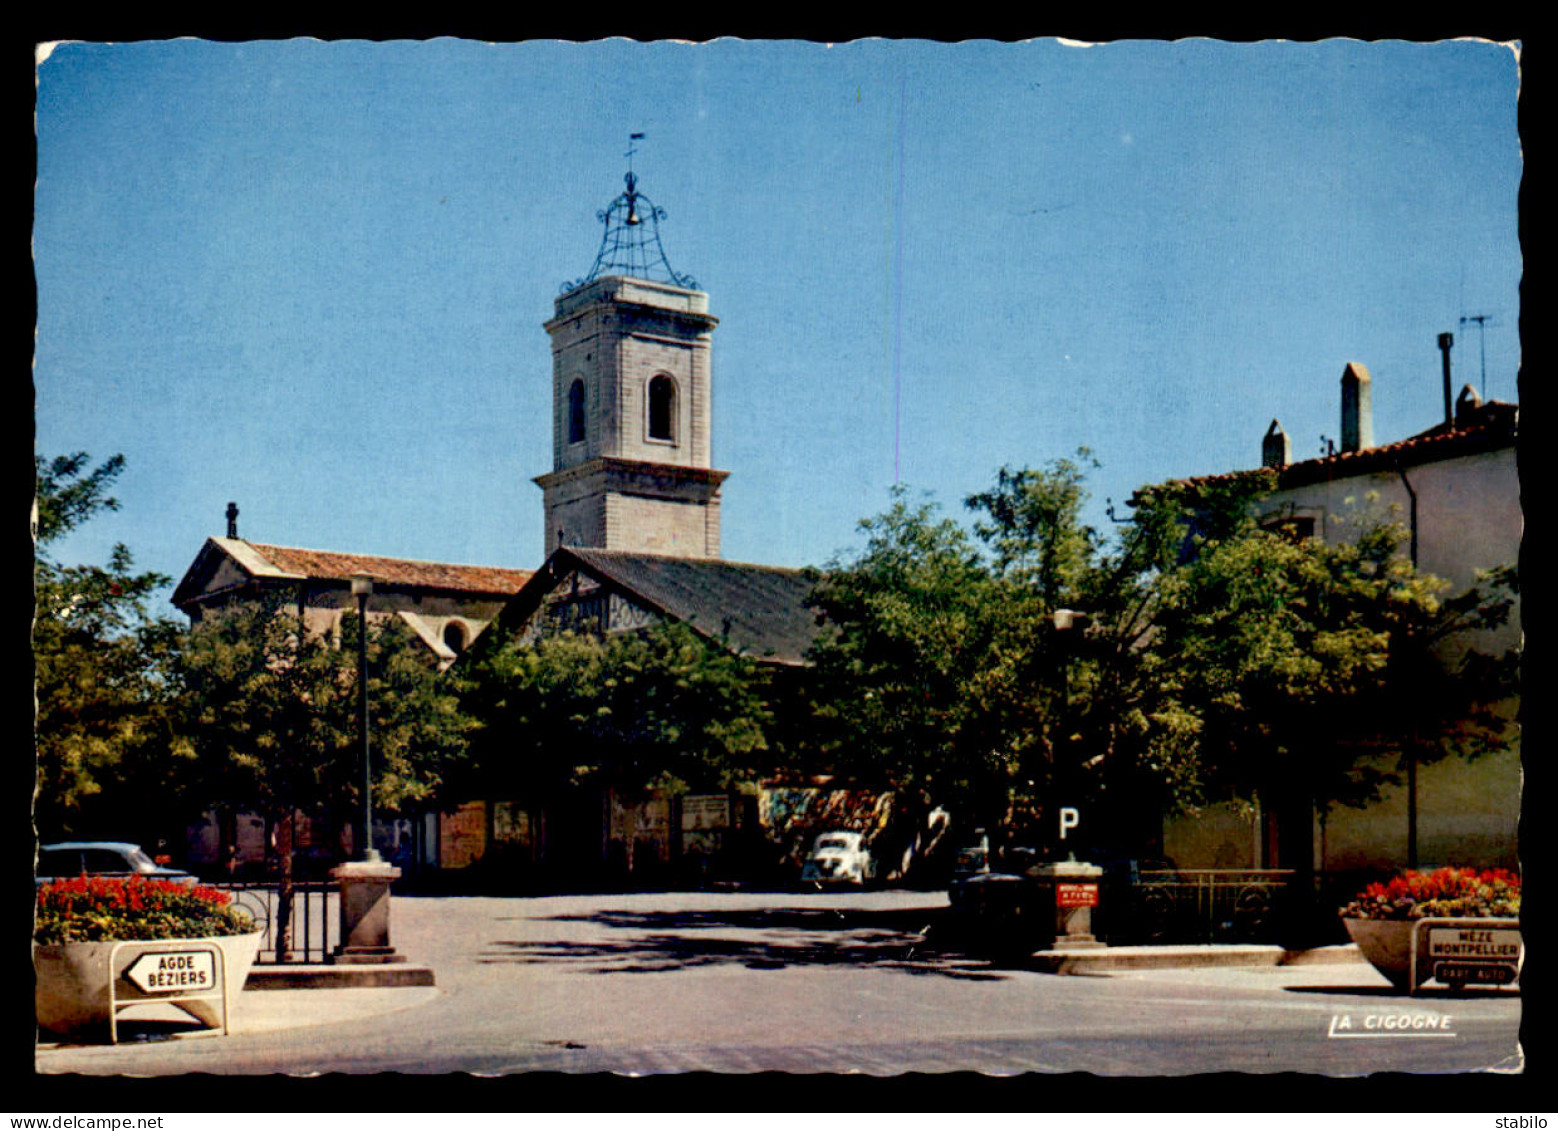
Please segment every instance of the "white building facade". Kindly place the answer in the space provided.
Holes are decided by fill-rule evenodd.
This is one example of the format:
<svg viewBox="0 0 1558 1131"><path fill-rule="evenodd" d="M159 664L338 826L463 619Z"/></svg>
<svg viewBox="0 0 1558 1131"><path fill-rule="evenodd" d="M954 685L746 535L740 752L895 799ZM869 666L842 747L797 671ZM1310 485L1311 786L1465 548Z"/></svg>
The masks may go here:
<svg viewBox="0 0 1558 1131"><path fill-rule="evenodd" d="M1263 444L1263 462L1278 471L1278 488L1260 503L1262 522L1338 545L1379 520L1401 523L1409 537L1401 552L1411 556L1420 571L1448 581L1447 597L1476 586L1481 572L1518 564L1524 527L1517 459L1518 407L1498 402L1483 404L1469 386L1462 392L1452 418L1406 440L1373 446L1370 377L1362 365L1350 364L1342 376L1343 450L1319 459L1289 463L1287 438L1274 420ZM1518 827L1521 804L1521 762L1517 698L1498 705L1499 714L1510 721L1509 741L1499 752L1470 760L1452 756L1418 768L1399 786L1387 787L1379 801L1362 810L1341 806L1313 814L1311 866L1321 873L1454 865L1515 868L1519 865ZM1258 798L1211 807L1191 817L1174 819L1165 828L1164 852L1181 867L1294 867L1294 845L1309 847L1290 835L1285 852ZM1494 656L1521 649L1520 609L1517 595L1508 621L1496 630L1460 633L1440 648L1441 659L1452 664L1469 648ZM1394 768L1396 754L1381 759Z"/></svg>

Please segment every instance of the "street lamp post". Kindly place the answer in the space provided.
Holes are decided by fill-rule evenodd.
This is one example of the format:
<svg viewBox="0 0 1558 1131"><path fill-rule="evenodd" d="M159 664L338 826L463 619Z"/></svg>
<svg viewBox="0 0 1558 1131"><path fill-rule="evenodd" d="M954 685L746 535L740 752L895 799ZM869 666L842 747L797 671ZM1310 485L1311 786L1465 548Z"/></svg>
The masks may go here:
<svg viewBox="0 0 1558 1131"><path fill-rule="evenodd" d="M364 572L351 575L351 594L356 598L358 609L358 688L359 732L362 768L363 799L362 808L362 831L363 861L377 863L382 859L372 842L372 785L368 686L366 615L368 601L373 591L372 576Z"/></svg>
<svg viewBox="0 0 1558 1131"><path fill-rule="evenodd" d="M372 843L372 781L370 747L366 617L368 600L374 590L372 575L361 571L350 576L350 593L358 600L359 724L362 764L362 859L338 865L330 874L340 885L339 907L340 941L330 960L341 965L373 965L405 962L390 942L391 884L402 875L399 869L382 859Z"/></svg>
<svg viewBox="0 0 1558 1131"><path fill-rule="evenodd" d="M1059 685L1061 705L1061 736L1055 747L1056 761L1052 788L1058 802L1062 799L1073 802L1080 799L1073 796L1080 789L1080 754L1072 738L1073 718L1071 700L1071 664L1076 648L1077 636L1087 629L1090 619L1087 613L1066 609L1057 609L1052 614L1052 623L1058 645L1059 665ZM1057 852L1061 849L1066 829L1075 825L1057 825ZM1073 821L1081 806L1076 806L1070 810Z"/></svg>
<svg viewBox="0 0 1558 1131"><path fill-rule="evenodd" d="M1051 951L1089 950L1105 946L1092 933L1092 912L1099 902L1101 866L1077 860L1074 852L1067 852L1065 860L1060 858L1067 832L1082 825L1081 782L1079 747L1072 737L1074 722L1071 700L1071 662L1090 619L1087 613L1060 608L1051 614L1060 666L1059 679L1062 733L1055 749L1056 759L1053 794L1057 803L1055 852L1050 860L1029 870L1039 892L1041 921L1053 925ZM1060 805L1061 801L1072 801L1072 806Z"/></svg>

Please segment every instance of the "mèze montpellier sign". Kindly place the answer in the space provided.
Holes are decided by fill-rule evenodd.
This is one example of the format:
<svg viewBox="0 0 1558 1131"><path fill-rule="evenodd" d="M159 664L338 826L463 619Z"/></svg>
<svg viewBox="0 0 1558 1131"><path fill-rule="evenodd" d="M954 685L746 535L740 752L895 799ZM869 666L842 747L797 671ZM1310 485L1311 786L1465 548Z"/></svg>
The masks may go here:
<svg viewBox="0 0 1558 1131"><path fill-rule="evenodd" d="M215 958L211 950L157 952L141 954L125 971L125 976L141 991L149 994L182 992L187 993L216 989Z"/></svg>
<svg viewBox="0 0 1558 1131"><path fill-rule="evenodd" d="M1518 929L1440 928L1430 927L1428 933L1429 960L1437 980L1506 984L1514 981L1518 973L1521 947L1521 934Z"/></svg>

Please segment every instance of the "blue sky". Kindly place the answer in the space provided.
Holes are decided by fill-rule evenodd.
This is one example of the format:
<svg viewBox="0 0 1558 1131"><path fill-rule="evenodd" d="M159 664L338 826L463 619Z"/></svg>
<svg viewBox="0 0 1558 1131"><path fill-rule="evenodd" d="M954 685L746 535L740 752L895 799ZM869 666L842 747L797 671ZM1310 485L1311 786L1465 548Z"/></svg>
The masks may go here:
<svg viewBox="0 0 1558 1131"><path fill-rule="evenodd" d="M646 133L633 162L643 191L668 213L660 232L673 268L696 277L721 323L714 337L714 464L724 470L724 555L732 560L816 565L858 546L857 521L886 507L894 480L931 493L953 514L1004 465L1038 465L1088 445L1099 459L1091 518L1144 483L1256 465L1266 425L1280 418L1301 458L1339 434L1339 375L1350 360L1373 373L1376 442L1404 438L1442 415L1437 334L1456 333L1456 383L1484 384L1477 331L1459 319L1486 313L1486 394L1514 401L1519 360L1518 61L1510 47L1486 43L972 42L762 43L180 42L58 45L38 69L36 446L39 453L125 454L120 512L102 517L58 549L64 561L103 561L113 541L127 542L140 566L179 577L236 499L242 535L258 542L533 569L542 559L541 492L530 479L550 469L550 348L543 328L561 284L588 272L601 237L596 215L621 189L629 133Z"/></svg>

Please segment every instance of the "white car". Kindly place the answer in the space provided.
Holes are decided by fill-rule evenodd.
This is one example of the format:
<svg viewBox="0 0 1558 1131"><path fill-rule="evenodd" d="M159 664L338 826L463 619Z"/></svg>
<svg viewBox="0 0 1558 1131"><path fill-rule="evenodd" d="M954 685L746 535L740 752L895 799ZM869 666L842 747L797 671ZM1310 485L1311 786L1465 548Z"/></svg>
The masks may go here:
<svg viewBox="0 0 1558 1131"><path fill-rule="evenodd" d="M824 833L816 838L811 853L804 863L801 875L802 882L866 884L875 878L876 866L860 832L836 830Z"/></svg>

